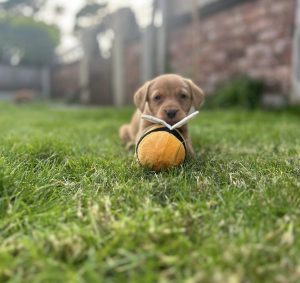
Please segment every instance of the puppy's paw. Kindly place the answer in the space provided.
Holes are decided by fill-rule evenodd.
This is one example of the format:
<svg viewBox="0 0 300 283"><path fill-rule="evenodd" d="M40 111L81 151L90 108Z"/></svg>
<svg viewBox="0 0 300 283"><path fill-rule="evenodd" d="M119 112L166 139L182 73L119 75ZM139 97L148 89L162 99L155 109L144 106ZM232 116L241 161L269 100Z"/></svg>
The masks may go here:
<svg viewBox="0 0 300 283"><path fill-rule="evenodd" d="M188 139L187 146L187 155L190 157L188 158L195 159L196 155L195 156L195 152L192 145L190 141Z"/></svg>
<svg viewBox="0 0 300 283"><path fill-rule="evenodd" d="M196 155L194 151L190 152L188 152L188 158L193 160L196 159Z"/></svg>
<svg viewBox="0 0 300 283"><path fill-rule="evenodd" d="M134 150L135 146L135 143L131 142L128 142L125 147L127 151L128 150Z"/></svg>
<svg viewBox="0 0 300 283"><path fill-rule="evenodd" d="M130 126L128 124L124 124L126 125L121 126L119 130L119 135L122 141L126 146L127 148L127 144L128 144L132 142L131 140L130 131Z"/></svg>

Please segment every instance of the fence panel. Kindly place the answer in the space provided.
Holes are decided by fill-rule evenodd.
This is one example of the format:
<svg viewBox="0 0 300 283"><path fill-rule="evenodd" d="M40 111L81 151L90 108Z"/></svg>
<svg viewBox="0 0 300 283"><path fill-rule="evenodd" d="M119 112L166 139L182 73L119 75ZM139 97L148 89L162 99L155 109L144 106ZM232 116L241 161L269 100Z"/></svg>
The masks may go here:
<svg viewBox="0 0 300 283"><path fill-rule="evenodd" d="M42 69L38 67L24 66L12 66L0 65L0 90L5 91L12 91L22 89L27 89L42 90L43 79L42 76Z"/></svg>

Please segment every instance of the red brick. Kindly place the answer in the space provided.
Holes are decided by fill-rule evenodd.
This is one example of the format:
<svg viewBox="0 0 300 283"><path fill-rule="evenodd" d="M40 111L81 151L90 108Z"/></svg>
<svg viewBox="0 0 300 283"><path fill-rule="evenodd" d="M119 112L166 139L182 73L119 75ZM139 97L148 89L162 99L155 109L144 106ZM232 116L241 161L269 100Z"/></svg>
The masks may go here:
<svg viewBox="0 0 300 283"><path fill-rule="evenodd" d="M289 85L291 73L291 56L292 40L291 27L293 26L294 14L294 2L291 0L259 0L238 5L233 8L208 18L202 19L199 23L199 33L198 38L193 42L197 44L198 51L196 54L197 58L198 70L197 77L203 88L209 92L214 91L217 86L231 78L245 73L255 77L263 79L269 84L275 84L279 85L281 89L287 89L287 85ZM191 74L195 64L186 58L193 51L193 46L188 47L181 43L178 49L170 48L170 58L175 72L185 71ZM175 29L172 33L172 40L183 41L187 41L187 33ZM185 58L180 55L185 53ZM185 30L187 30L189 25L187 25Z"/></svg>

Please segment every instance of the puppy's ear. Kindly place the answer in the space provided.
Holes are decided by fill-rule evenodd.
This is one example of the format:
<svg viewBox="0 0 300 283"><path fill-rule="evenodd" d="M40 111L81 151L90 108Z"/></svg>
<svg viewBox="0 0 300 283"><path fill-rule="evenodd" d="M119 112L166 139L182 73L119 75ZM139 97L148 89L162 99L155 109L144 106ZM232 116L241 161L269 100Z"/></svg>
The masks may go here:
<svg viewBox="0 0 300 283"><path fill-rule="evenodd" d="M134 96L134 102L137 107L138 108L139 108L141 112L143 112L147 101L148 93L150 86L150 82L146 82L142 87L138 89Z"/></svg>
<svg viewBox="0 0 300 283"><path fill-rule="evenodd" d="M204 103L205 99L205 95L202 89L195 84L192 80L188 79L186 79L187 82L189 86L190 90L192 94L193 106L196 108L194 109L199 109Z"/></svg>

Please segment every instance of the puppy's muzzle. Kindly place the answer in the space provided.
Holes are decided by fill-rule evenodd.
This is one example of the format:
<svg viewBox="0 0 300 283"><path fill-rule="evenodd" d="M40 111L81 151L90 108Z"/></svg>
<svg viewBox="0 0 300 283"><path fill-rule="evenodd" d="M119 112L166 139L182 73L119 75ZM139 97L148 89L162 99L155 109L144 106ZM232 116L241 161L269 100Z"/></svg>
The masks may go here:
<svg viewBox="0 0 300 283"><path fill-rule="evenodd" d="M165 110L166 116L170 119L174 119L176 117L177 113L179 110L173 109L169 110Z"/></svg>

